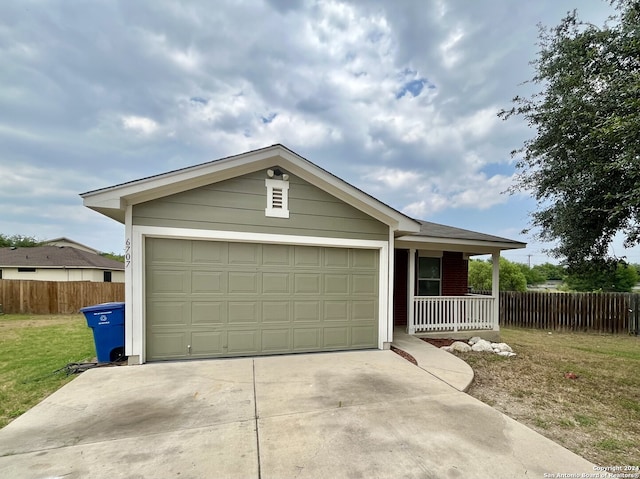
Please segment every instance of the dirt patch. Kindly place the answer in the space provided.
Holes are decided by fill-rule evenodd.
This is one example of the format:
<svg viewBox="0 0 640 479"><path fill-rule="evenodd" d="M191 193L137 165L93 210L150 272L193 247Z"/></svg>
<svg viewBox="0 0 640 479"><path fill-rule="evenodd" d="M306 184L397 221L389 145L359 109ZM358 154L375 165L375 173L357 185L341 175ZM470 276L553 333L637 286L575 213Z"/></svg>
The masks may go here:
<svg viewBox="0 0 640 479"><path fill-rule="evenodd" d="M455 342L458 341L462 341L464 340L459 340L447 338L419 338L426 342L440 348L440 347L449 346Z"/></svg>
<svg viewBox="0 0 640 479"><path fill-rule="evenodd" d="M417 365L417 361L416 360L413 356L406 352L393 346L391 346L391 350L405 359L415 365Z"/></svg>

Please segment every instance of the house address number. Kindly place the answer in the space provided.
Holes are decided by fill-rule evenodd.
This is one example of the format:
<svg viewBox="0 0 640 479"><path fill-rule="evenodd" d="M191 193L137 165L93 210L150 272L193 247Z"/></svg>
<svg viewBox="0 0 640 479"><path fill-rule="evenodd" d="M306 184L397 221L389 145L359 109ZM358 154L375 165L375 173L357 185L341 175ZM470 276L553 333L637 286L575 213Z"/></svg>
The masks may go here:
<svg viewBox="0 0 640 479"><path fill-rule="evenodd" d="M131 242L130 238L127 238L125 244L125 268L128 268L131 262Z"/></svg>

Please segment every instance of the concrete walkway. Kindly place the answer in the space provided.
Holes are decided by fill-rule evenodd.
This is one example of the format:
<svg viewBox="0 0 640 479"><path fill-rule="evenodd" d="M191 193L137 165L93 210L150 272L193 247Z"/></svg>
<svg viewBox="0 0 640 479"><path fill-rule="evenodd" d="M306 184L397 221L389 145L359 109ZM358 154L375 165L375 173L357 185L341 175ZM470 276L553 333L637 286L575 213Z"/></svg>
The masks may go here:
<svg viewBox="0 0 640 479"><path fill-rule="evenodd" d="M440 349L414 336L407 334L403 329L395 328L394 335L393 346L406 352L415 358L419 367L449 385L462 392L466 392L473 381L474 373L472 369L467 363L456 356Z"/></svg>
<svg viewBox="0 0 640 479"><path fill-rule="evenodd" d="M82 374L0 431L0 478L42 479L243 478L491 478L502 479L556 477L560 474L593 474L593 464L460 391L390 351L357 351L218 360L157 363L138 366L93 369Z"/></svg>

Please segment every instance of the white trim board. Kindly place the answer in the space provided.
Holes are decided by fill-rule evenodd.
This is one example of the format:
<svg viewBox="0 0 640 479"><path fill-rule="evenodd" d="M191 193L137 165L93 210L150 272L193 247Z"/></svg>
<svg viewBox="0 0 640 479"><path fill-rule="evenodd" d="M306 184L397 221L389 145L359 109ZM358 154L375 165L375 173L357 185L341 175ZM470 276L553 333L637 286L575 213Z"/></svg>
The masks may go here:
<svg viewBox="0 0 640 479"><path fill-rule="evenodd" d="M126 345L131 348L126 355L139 357L141 363L146 362L145 307L146 293L144 287L145 237L192 240L226 241L235 242L283 244L328 247L374 249L379 250L378 348L383 349L385 343L392 340L388 333L394 329L389 324L389 297L390 285L389 244L385 241L305 236L194 229L133 225L132 230L132 240L131 277L127 289L131 288L131 297L130 316L125 321L125 330L131 333L125 340Z"/></svg>

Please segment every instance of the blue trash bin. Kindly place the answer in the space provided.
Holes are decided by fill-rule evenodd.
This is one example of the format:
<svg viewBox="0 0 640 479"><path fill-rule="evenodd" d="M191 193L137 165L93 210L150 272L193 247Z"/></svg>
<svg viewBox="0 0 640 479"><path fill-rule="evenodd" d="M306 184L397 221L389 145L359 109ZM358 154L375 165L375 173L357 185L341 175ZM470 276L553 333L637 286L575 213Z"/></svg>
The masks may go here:
<svg viewBox="0 0 640 479"><path fill-rule="evenodd" d="M124 357L124 316L125 302L109 302L81 308L80 311L84 314L87 321L88 327L92 328L97 356L97 360L101 363L112 362L121 357Z"/></svg>

